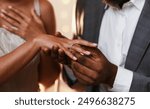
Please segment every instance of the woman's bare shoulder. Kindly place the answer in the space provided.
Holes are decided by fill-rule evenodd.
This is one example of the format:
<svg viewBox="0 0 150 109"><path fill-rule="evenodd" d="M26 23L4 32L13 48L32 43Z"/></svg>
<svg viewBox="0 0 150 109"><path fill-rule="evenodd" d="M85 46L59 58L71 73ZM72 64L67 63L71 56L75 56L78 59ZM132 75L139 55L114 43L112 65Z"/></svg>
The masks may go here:
<svg viewBox="0 0 150 109"><path fill-rule="evenodd" d="M51 3L49 2L51 1L45 0L40 0L40 2L42 10L40 10L46 12L53 11L53 7Z"/></svg>
<svg viewBox="0 0 150 109"><path fill-rule="evenodd" d="M45 25L46 31L50 34L54 34L56 29L55 18L54 10L52 4L47 0L40 0L41 8L41 18L43 21Z"/></svg>

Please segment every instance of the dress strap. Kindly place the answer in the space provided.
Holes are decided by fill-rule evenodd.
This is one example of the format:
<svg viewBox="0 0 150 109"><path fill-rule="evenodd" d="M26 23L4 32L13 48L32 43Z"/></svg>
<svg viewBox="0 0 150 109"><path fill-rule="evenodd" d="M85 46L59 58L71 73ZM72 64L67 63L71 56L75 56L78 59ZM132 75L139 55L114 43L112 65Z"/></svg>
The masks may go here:
<svg viewBox="0 0 150 109"><path fill-rule="evenodd" d="M34 0L34 8L37 15L40 16L41 15L41 11L40 2L39 0Z"/></svg>

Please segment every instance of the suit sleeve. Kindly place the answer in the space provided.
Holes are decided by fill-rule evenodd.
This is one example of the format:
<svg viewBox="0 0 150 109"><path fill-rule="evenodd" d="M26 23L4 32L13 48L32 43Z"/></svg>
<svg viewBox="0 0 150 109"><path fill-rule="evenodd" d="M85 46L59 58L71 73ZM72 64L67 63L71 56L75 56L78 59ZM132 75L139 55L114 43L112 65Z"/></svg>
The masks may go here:
<svg viewBox="0 0 150 109"><path fill-rule="evenodd" d="M133 73L133 78L130 90L130 92L146 92L150 91L150 77L142 75L143 73L140 74L136 72Z"/></svg>

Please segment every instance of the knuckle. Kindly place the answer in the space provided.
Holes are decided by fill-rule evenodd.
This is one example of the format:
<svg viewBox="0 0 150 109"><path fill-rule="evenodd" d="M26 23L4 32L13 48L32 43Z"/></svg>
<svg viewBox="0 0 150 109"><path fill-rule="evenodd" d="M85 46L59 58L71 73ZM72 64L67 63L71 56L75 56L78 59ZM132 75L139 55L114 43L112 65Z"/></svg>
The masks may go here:
<svg viewBox="0 0 150 109"><path fill-rule="evenodd" d="M102 72L102 67L99 67L97 68L96 69L97 72Z"/></svg>
<svg viewBox="0 0 150 109"><path fill-rule="evenodd" d="M81 42L77 39L73 41L76 43L78 43Z"/></svg>
<svg viewBox="0 0 150 109"><path fill-rule="evenodd" d="M92 77L95 82L98 78L98 74L96 73L95 73L90 77Z"/></svg>
<svg viewBox="0 0 150 109"><path fill-rule="evenodd" d="M26 31L26 27L27 28L29 24L28 23L24 23L23 26Z"/></svg>
<svg viewBox="0 0 150 109"><path fill-rule="evenodd" d="M79 82L85 85L89 85L87 83L77 78Z"/></svg>
<svg viewBox="0 0 150 109"><path fill-rule="evenodd" d="M89 84L91 85L95 84L95 81L91 80L89 80Z"/></svg>
<svg viewBox="0 0 150 109"><path fill-rule="evenodd" d="M78 57L79 61L83 63L87 63L88 62L85 58L85 57L81 55L79 56Z"/></svg>
<svg viewBox="0 0 150 109"><path fill-rule="evenodd" d="M27 18L27 23L30 23L32 21L31 18Z"/></svg>
<svg viewBox="0 0 150 109"><path fill-rule="evenodd" d="M100 58L96 58L95 60L96 62L100 62L102 60Z"/></svg>

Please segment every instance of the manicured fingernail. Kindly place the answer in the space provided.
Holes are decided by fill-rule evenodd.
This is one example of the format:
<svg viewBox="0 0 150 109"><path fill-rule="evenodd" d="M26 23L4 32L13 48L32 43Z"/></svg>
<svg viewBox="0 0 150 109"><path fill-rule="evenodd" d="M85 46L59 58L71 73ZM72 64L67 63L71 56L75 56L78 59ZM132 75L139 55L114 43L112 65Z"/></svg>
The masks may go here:
<svg viewBox="0 0 150 109"><path fill-rule="evenodd" d="M83 56L85 55L83 53L79 53Z"/></svg>
<svg viewBox="0 0 150 109"><path fill-rule="evenodd" d="M11 9L13 7L9 5L8 8Z"/></svg>
<svg viewBox="0 0 150 109"><path fill-rule="evenodd" d="M97 46L97 43L93 43L93 46Z"/></svg>
<svg viewBox="0 0 150 109"><path fill-rule="evenodd" d="M77 59L74 55L73 60L75 60L76 62Z"/></svg>
<svg viewBox="0 0 150 109"><path fill-rule="evenodd" d="M2 13L6 13L6 10L2 9L1 10Z"/></svg>
<svg viewBox="0 0 150 109"><path fill-rule="evenodd" d="M85 52L86 55L90 55L92 53L88 51Z"/></svg>
<svg viewBox="0 0 150 109"><path fill-rule="evenodd" d="M3 28L7 29L7 26L6 25L2 25Z"/></svg>
<svg viewBox="0 0 150 109"><path fill-rule="evenodd" d="M4 17L4 14L2 13L0 13L0 16L3 17Z"/></svg>

